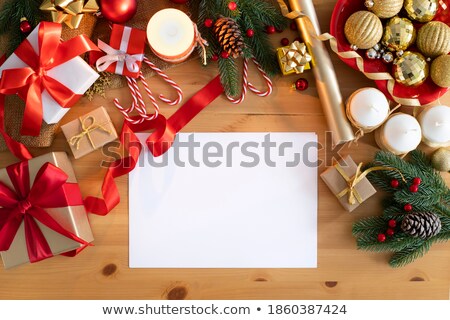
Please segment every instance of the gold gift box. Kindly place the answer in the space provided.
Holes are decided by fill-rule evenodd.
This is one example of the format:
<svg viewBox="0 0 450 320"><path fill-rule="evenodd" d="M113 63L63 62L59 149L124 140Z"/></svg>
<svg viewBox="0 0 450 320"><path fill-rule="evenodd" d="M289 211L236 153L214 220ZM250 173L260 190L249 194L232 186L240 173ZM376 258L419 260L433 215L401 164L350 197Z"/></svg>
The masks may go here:
<svg viewBox="0 0 450 320"><path fill-rule="evenodd" d="M59 208L42 208L64 228L89 243L94 240L87 214L83 205L79 206L71 206ZM29 160L30 185L32 185L37 173L43 165L49 162L64 171L68 176L67 182L72 183L77 183L77 181L70 160L65 152L52 152ZM5 268L9 268L30 262L28 254L24 229L23 221L8 251L0 252ZM47 241L54 256L80 248L81 244L64 236L36 221ZM0 181L2 182L12 190L15 190L5 169L0 169Z"/></svg>
<svg viewBox="0 0 450 320"><path fill-rule="evenodd" d="M304 70L308 70L311 68L310 65L311 57L307 51L306 45L295 40L291 45L279 48L277 48L277 57L280 68L283 75L300 74L304 72Z"/></svg>

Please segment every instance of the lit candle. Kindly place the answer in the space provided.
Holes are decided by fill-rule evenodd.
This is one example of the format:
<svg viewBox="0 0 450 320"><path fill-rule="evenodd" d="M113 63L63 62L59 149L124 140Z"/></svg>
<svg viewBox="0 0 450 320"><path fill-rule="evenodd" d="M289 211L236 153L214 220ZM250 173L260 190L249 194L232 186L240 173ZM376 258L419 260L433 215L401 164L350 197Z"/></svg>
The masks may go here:
<svg viewBox="0 0 450 320"><path fill-rule="evenodd" d="M413 116L402 113L396 113L391 116L388 119L375 133L375 138L378 145L381 149L389 151L397 155L403 155L417 148L421 141L422 135L420 124Z"/></svg>
<svg viewBox="0 0 450 320"><path fill-rule="evenodd" d="M171 9L164 9L157 12L152 16L147 26L147 36L150 47L155 55L161 59L169 62L176 63L186 60L193 51L196 46L197 40L197 33L191 20L185 13L179 10L169 8Z"/></svg>
<svg viewBox="0 0 450 320"><path fill-rule="evenodd" d="M442 105L436 106L428 107L421 112L418 117L419 122L421 126L422 132L422 141L426 144L432 147L446 147L450 146L450 107Z"/></svg>
<svg viewBox="0 0 450 320"><path fill-rule="evenodd" d="M347 115L352 124L359 129L365 132L369 132L372 131L384 123L389 114L389 103L384 94L380 90L373 88L363 88L354 92L347 100L346 109Z"/></svg>

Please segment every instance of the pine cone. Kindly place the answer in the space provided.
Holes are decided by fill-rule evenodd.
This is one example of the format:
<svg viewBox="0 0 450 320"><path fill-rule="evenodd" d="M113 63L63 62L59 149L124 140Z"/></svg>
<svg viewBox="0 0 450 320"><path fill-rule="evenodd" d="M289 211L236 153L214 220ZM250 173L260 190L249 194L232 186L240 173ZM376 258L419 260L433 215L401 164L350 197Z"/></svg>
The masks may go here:
<svg viewBox="0 0 450 320"><path fill-rule="evenodd" d="M244 46L244 42L239 26L235 20L231 18L227 17L221 17L217 19L214 25L214 32L222 49L234 58L239 57L243 52Z"/></svg>
<svg viewBox="0 0 450 320"><path fill-rule="evenodd" d="M439 218L436 214L429 212L418 212L409 214L404 218L401 224L401 229L406 233L414 237L419 237L425 239L429 238L436 235L440 232L441 228L441 222Z"/></svg>

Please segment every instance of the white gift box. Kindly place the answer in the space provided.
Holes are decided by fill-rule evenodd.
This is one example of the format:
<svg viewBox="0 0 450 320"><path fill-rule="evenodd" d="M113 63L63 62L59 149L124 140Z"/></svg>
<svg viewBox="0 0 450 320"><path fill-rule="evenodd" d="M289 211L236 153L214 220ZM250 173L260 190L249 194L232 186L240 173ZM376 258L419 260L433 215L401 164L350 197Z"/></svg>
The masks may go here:
<svg viewBox="0 0 450 320"><path fill-rule="evenodd" d="M71 90L76 94L83 95L89 88L99 77L98 73L91 68L81 57L76 57L68 61L49 70L48 70L47 74ZM64 108L56 102L50 94L45 89L42 94L43 120L48 124L57 124L69 110L69 108ZM3 70L28 67L28 65L20 59L14 52L0 67L0 77L1 79ZM39 24L30 34L27 38L35 52L39 55L38 38Z"/></svg>

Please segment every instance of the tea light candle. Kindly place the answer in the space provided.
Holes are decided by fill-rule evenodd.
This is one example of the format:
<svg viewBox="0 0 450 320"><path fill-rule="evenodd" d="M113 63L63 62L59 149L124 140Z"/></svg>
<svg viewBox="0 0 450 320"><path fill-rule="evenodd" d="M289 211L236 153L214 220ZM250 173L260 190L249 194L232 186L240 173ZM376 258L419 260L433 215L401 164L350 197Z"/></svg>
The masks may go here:
<svg viewBox="0 0 450 320"><path fill-rule="evenodd" d="M152 16L147 26L147 37L150 47L155 55L164 61L175 63L185 61L193 51L196 46L196 31L193 23L189 17L183 12L179 10L170 8L171 9L164 9L159 11Z"/></svg>
<svg viewBox="0 0 450 320"><path fill-rule="evenodd" d="M421 141L422 135L420 124L413 116L402 113L395 113L389 117L387 121L375 132L375 138L377 143L380 148L391 152L397 155L403 155L417 148Z"/></svg>
<svg viewBox="0 0 450 320"><path fill-rule="evenodd" d="M389 114L389 103L386 97L380 90L373 88L361 88L353 93L348 99L346 105L346 110L347 116L352 124L359 129L363 130L364 132L368 132L372 131L384 123Z"/></svg>
<svg viewBox="0 0 450 320"><path fill-rule="evenodd" d="M437 106L428 107L421 112L418 117L419 122L421 126L422 132L422 141L426 144L432 147L445 147L450 146L450 107L442 105Z"/></svg>

